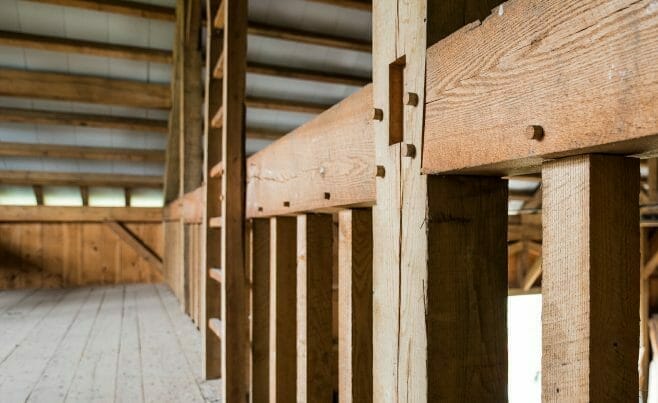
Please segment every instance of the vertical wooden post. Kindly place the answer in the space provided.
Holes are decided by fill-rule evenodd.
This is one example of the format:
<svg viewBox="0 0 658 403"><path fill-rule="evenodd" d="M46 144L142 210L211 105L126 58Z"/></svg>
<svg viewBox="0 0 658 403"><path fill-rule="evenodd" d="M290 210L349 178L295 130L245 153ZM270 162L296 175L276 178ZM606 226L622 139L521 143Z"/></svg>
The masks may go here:
<svg viewBox="0 0 658 403"><path fill-rule="evenodd" d="M333 223L332 216L327 214L306 214L297 217L297 378L297 402L331 402L333 393L331 362L333 358L332 347L332 280L333 258L332 248L333 234Z"/></svg>
<svg viewBox="0 0 658 403"><path fill-rule="evenodd" d="M372 212L366 209L343 210L339 214L338 288L339 362L339 401L346 403L373 403L372 394L372 293L373 253Z"/></svg>
<svg viewBox="0 0 658 403"><path fill-rule="evenodd" d="M270 248L270 221L266 219L253 219L251 227L251 258L252 280L252 350L251 401L256 403L269 401L269 345L270 323L270 259L271 255Z"/></svg>
<svg viewBox="0 0 658 403"><path fill-rule="evenodd" d="M614 156L582 155L545 163L542 168L543 187L543 300L542 321L543 325L542 392L544 401L633 401L638 399L638 374L637 369L639 328L638 323L639 297L639 217L637 212L639 188L639 160Z"/></svg>
<svg viewBox="0 0 658 403"><path fill-rule="evenodd" d="M270 337L269 352L270 356L269 369L269 402L274 403L294 400L296 396L296 319L296 263L296 219L288 217L275 217L270 220L270 254Z"/></svg>
<svg viewBox="0 0 658 403"><path fill-rule="evenodd" d="M202 319L201 325L203 340L203 370L205 379L216 379L221 377L221 342L209 328L209 319L214 318L219 318L221 311L221 284L210 276L210 270L214 268L221 268L221 232L219 228L213 228L208 225L210 218L220 216L221 212L219 197L221 190L219 178L210 177L209 172L212 167L221 161L222 155L222 130L211 126L212 115L222 106L222 81L213 79L212 70L222 51L222 36L214 30L211 16L216 12L219 6L219 0L206 0L206 69L204 109L205 118L204 123L204 176L206 185L203 198L205 207L203 220L204 248L204 272L202 284L203 288Z"/></svg>

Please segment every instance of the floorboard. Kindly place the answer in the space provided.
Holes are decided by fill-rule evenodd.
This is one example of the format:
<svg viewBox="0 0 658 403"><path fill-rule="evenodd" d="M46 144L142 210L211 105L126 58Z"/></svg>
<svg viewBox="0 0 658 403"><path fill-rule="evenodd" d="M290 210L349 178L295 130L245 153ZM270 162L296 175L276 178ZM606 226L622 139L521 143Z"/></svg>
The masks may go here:
<svg viewBox="0 0 658 403"><path fill-rule="evenodd" d="M201 336L189 318L183 314L177 300L165 285L137 285L44 290L0 291L0 401L7 402L215 402L221 401L217 382L204 382L201 377Z"/></svg>

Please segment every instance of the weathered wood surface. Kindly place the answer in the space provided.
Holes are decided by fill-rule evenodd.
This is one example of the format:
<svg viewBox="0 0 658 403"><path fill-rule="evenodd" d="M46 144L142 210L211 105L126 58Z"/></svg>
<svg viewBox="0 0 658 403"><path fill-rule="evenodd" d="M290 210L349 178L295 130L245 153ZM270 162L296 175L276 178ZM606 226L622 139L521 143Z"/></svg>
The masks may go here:
<svg viewBox="0 0 658 403"><path fill-rule="evenodd" d="M57 206L3 206L0 210L0 222L104 222L109 221L132 222L161 222L163 216L161 208L114 207L79 207Z"/></svg>
<svg viewBox="0 0 658 403"><path fill-rule="evenodd" d="M351 205L371 205L375 199L374 133L371 120L372 108L372 87L369 85L276 142L247 160L247 217L263 217L305 211L313 211Z"/></svg>
<svg viewBox="0 0 658 403"><path fill-rule="evenodd" d="M639 217L637 211L639 188L639 162L635 159L614 156L585 155L548 162L542 166L544 227L542 294L542 398L547 401L633 401L638 399L639 288L640 282L638 266L640 259Z"/></svg>
<svg viewBox="0 0 658 403"><path fill-rule="evenodd" d="M628 155L653 151L658 149L658 56L658 8L653 0L511 0L497 8L480 26L473 23L427 50L427 89L423 162L423 172L430 173L463 171L485 173L536 170L543 159L589 152L619 153ZM529 125L541 125L545 133L541 141L527 139L524 132Z"/></svg>
<svg viewBox="0 0 658 403"><path fill-rule="evenodd" d="M269 343L270 331L270 264L270 221L266 219L254 219L251 224L250 236L252 294L252 313L251 338L252 342L251 389L250 393L254 402L269 402L269 381L270 347Z"/></svg>
<svg viewBox="0 0 658 403"><path fill-rule="evenodd" d="M116 237L106 225L101 223L14 223L0 225L0 289L40 287L66 287L88 285L162 281L162 275L136 252L132 247ZM126 226L143 241L153 251L162 257L163 250L162 223L130 224Z"/></svg>
<svg viewBox="0 0 658 403"><path fill-rule="evenodd" d="M125 148L109 147L72 146L70 145L0 142L0 156L19 157L50 158L78 159L89 160L114 161L145 162L164 162L164 151L156 149Z"/></svg>
<svg viewBox="0 0 658 403"><path fill-rule="evenodd" d="M30 1L57 5L69 7L75 7L94 11L112 13L135 17L168 21L175 21L175 12L173 8L141 3L141 2L122 0L30 0Z"/></svg>
<svg viewBox="0 0 658 403"><path fill-rule="evenodd" d="M24 171L4 170L0 172L0 184L25 185L82 186L135 187L141 187L156 188L162 186L163 180L161 176L128 175L129 174L108 174L65 172L39 171Z"/></svg>
<svg viewBox="0 0 658 403"><path fill-rule="evenodd" d="M166 109L171 107L171 97L169 85L164 84L156 84L127 80L113 79L90 76L18 70L3 67L0 71L0 95L66 101L114 105L143 108Z"/></svg>

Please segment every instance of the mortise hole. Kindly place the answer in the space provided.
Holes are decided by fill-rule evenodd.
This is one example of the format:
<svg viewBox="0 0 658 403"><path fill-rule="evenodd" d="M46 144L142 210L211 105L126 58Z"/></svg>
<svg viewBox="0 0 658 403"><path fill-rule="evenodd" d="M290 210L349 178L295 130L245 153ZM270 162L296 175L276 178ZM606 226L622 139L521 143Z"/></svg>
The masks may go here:
<svg viewBox="0 0 658 403"><path fill-rule="evenodd" d="M283 204L284 207L290 207L290 202L288 201L284 201Z"/></svg>
<svg viewBox="0 0 658 403"><path fill-rule="evenodd" d="M403 118L404 104L403 100L404 96L404 70L406 62L406 57L402 56L389 65L389 111L388 115L389 121L389 145L400 143L403 139Z"/></svg>

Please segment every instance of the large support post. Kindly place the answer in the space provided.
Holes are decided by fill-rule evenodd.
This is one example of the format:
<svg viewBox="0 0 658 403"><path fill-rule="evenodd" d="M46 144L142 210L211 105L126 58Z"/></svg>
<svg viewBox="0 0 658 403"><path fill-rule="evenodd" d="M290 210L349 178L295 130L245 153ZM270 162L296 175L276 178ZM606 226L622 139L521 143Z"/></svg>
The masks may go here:
<svg viewBox="0 0 658 403"><path fill-rule="evenodd" d="M270 250L271 246L270 237L270 221L266 219L252 219L250 238L252 290L251 306L252 310L252 322L251 326L252 338L251 393L251 401L255 403L261 402L265 403L269 401L269 367L270 351L269 347L270 323Z"/></svg>
<svg viewBox="0 0 658 403"><path fill-rule="evenodd" d="M639 160L616 156L582 155L545 163L542 168L543 187L543 271L542 350L542 401L633 401L638 399L638 374L637 369L639 329L638 323L639 297L639 217L637 212L639 188Z"/></svg>
<svg viewBox="0 0 658 403"><path fill-rule="evenodd" d="M297 217L297 378L297 402L331 402L333 393L332 374L333 342L332 337L332 280L333 258L332 248L333 236L333 223L332 216L328 214L306 214Z"/></svg>
<svg viewBox="0 0 658 403"><path fill-rule="evenodd" d="M297 246L296 235L296 219L289 217L273 217L270 222L270 303L269 388L269 402L274 403L294 400L296 396L296 327L296 250Z"/></svg>
<svg viewBox="0 0 658 403"><path fill-rule="evenodd" d="M354 209L341 211L339 215L338 285L339 381L339 401L347 403L372 403L372 361L373 357L372 340L372 289L373 255L372 214L370 209Z"/></svg>

